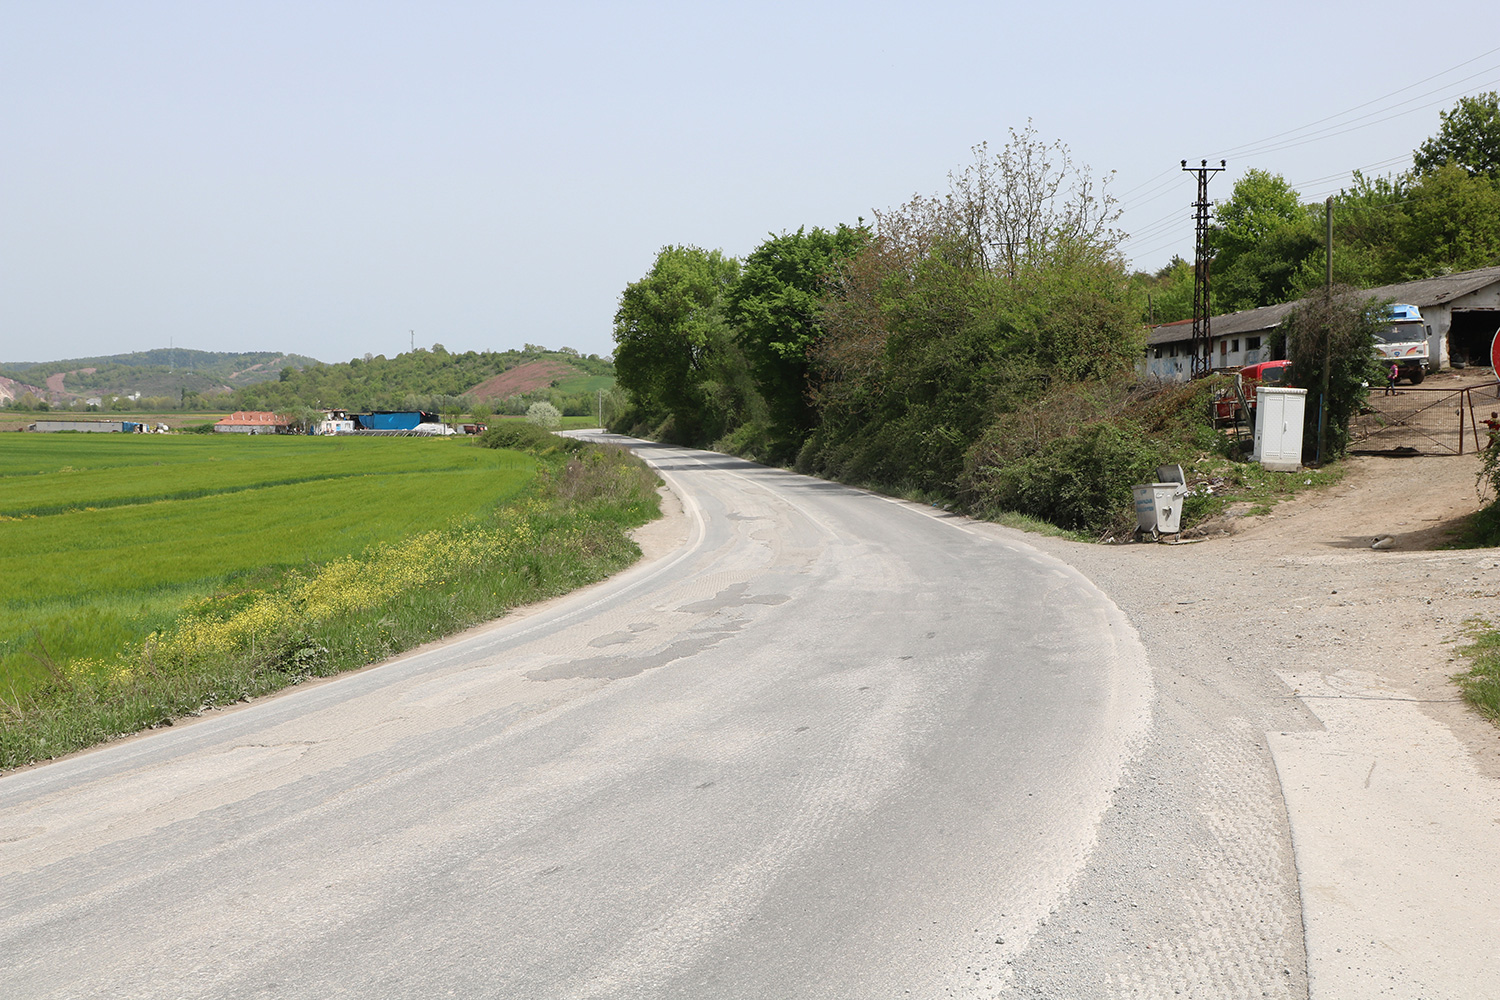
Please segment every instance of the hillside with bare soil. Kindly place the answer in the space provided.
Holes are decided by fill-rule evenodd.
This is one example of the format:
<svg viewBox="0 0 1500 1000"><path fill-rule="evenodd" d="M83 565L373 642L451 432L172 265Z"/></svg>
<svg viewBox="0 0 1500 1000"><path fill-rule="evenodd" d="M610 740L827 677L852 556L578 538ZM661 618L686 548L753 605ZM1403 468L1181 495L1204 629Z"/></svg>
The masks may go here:
<svg viewBox="0 0 1500 1000"><path fill-rule="evenodd" d="M555 382L578 376L579 371L566 363L549 360L538 360L519 365L485 380L472 387L467 393L478 399L488 401L502 400L511 396L522 395L547 388Z"/></svg>

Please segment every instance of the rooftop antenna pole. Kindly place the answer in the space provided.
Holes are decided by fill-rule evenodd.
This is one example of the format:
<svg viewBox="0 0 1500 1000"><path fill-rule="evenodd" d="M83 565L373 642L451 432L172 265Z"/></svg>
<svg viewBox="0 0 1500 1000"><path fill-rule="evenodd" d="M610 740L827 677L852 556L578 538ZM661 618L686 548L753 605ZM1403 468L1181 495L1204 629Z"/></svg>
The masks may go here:
<svg viewBox="0 0 1500 1000"><path fill-rule="evenodd" d="M1215 174L1225 169L1225 161L1221 159L1219 167L1208 167L1206 159L1200 161L1200 167L1189 168L1185 159L1181 161L1183 171L1197 174L1197 199L1193 204L1195 211L1195 254L1193 322L1190 377L1196 378L1209 374L1212 368L1211 308L1209 275L1210 257L1206 241L1211 207L1207 192L1208 180Z"/></svg>

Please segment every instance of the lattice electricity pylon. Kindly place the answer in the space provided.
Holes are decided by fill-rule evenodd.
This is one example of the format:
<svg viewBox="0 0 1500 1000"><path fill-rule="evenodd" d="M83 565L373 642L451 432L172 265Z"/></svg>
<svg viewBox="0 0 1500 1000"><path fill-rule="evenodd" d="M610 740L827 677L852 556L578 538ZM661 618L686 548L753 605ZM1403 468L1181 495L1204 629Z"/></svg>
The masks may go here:
<svg viewBox="0 0 1500 1000"><path fill-rule="evenodd" d="M1180 162L1184 171L1197 174L1197 198L1193 205L1195 212L1195 245L1193 325L1191 348L1191 377L1195 378L1208 374L1212 368L1210 272L1210 258L1206 241L1209 222L1210 205L1207 193L1208 182L1211 176L1225 169L1225 161L1221 160L1218 168L1208 167L1206 159L1200 161L1200 167L1189 168L1185 159Z"/></svg>

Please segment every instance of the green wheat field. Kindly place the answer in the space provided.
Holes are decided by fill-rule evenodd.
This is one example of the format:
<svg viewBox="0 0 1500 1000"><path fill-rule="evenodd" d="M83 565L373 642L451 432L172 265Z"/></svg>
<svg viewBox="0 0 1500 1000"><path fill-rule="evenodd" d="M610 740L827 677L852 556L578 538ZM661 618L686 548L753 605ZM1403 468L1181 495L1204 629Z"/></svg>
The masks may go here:
<svg viewBox="0 0 1500 1000"><path fill-rule="evenodd" d="M657 515L656 476L624 451L539 435L518 445L459 439L13 433L0 435L0 769L41 760L320 676L362 666L501 615L510 609L602 579L639 557L627 531Z"/></svg>

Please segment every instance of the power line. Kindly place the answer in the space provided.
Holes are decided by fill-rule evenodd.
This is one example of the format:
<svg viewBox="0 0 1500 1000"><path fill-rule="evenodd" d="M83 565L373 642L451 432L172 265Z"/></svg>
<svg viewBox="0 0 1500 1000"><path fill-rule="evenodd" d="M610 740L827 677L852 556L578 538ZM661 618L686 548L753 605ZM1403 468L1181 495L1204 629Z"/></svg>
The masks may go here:
<svg viewBox="0 0 1500 1000"><path fill-rule="evenodd" d="M1133 188L1129 189L1116 197L1123 198L1157 181L1170 175L1175 179L1176 172L1167 169Z"/></svg>
<svg viewBox="0 0 1500 1000"><path fill-rule="evenodd" d="M1318 125L1337 119L1366 107L1382 102L1402 93L1449 74L1462 67L1500 52L1500 46L1463 61L1428 77L1366 102L1299 127L1269 136L1238 146L1224 150L1221 155L1226 156L1231 155L1242 156L1250 148L1304 131ZM1488 72L1496 67L1491 67L1480 72Z"/></svg>
<svg viewBox="0 0 1500 1000"><path fill-rule="evenodd" d="M1449 103L1454 98L1450 95L1422 105L1359 124L1344 123L1350 127L1338 127L1285 143L1252 149L1239 155L1245 157L1282 151L1380 124L1433 107ZM1500 85L1500 77L1489 81L1481 87L1492 89ZM1466 90L1457 96L1461 97L1472 95ZM1372 116L1367 115L1350 121L1359 121Z"/></svg>
<svg viewBox="0 0 1500 1000"><path fill-rule="evenodd" d="M1189 203L1181 206L1170 215L1162 217L1131 231L1126 239L1122 241L1122 246L1141 241L1155 238L1170 228L1173 223L1181 222L1184 217L1192 217L1185 214L1192 209L1193 205Z"/></svg>
<svg viewBox="0 0 1500 1000"><path fill-rule="evenodd" d="M1422 79L1360 104L1301 126L1226 149L1220 155L1258 156L1306 145L1392 120L1454 100L1452 88L1500 68L1494 64L1456 80L1354 118L1347 117L1359 110L1378 105L1500 52L1500 46L1481 53ZM1133 212L1170 192L1172 184L1165 180L1172 172L1168 169L1127 190L1121 198L1148 188L1151 196L1135 201L1129 207ZM1136 229L1119 245L1123 248L1163 234L1177 216L1175 212ZM1290 185L1295 190L1337 178L1352 177L1354 172L1394 166L1407 158L1407 153L1368 165ZM1148 256L1179 243L1175 240L1132 253L1136 257ZM1404 106L1444 92L1445 97L1399 111ZM1493 79L1479 86L1480 91L1500 86L1500 79ZM1466 88L1456 96L1471 96L1476 88ZM1320 130L1316 126L1334 123Z"/></svg>

